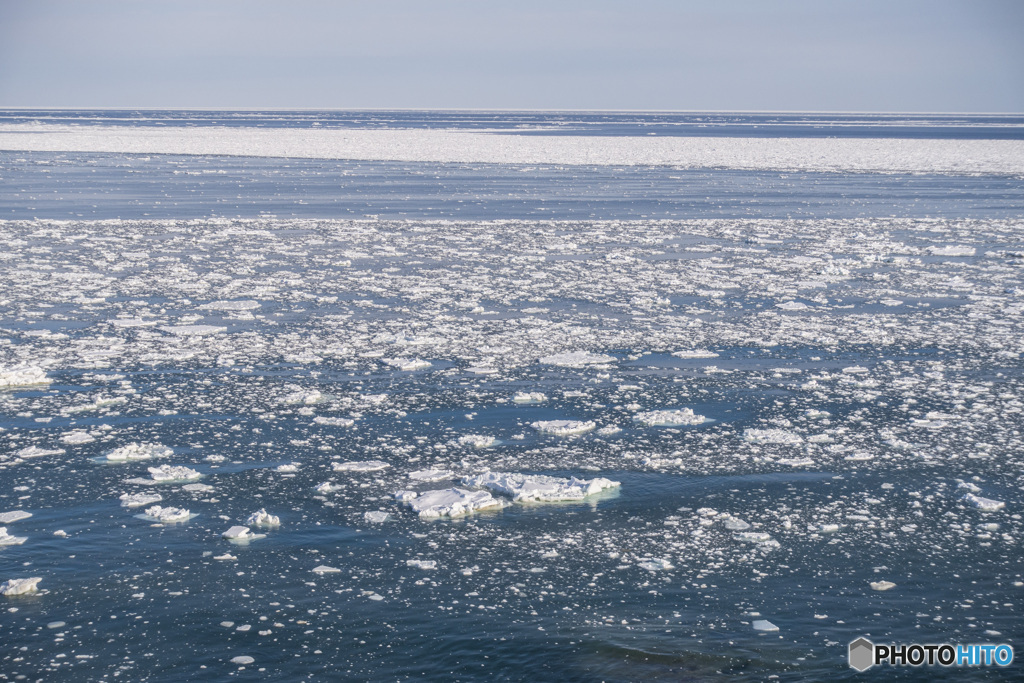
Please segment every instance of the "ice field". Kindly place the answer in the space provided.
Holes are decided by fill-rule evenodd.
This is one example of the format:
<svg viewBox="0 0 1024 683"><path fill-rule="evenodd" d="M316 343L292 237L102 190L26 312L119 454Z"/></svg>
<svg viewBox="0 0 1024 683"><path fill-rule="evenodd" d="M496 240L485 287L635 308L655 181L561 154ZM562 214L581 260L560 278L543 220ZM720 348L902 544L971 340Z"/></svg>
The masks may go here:
<svg viewBox="0 0 1024 683"><path fill-rule="evenodd" d="M718 123L730 137L699 136L696 116L498 115L461 118L425 113L354 115L277 114L240 120L235 114L1 112L0 150L0 679L55 680L710 680L853 680L846 644L863 635L877 642L1019 643L1024 593L1024 119L736 116ZM962 670L887 671L899 680L952 680ZM1016 665L970 673L997 681L1018 678Z"/></svg>

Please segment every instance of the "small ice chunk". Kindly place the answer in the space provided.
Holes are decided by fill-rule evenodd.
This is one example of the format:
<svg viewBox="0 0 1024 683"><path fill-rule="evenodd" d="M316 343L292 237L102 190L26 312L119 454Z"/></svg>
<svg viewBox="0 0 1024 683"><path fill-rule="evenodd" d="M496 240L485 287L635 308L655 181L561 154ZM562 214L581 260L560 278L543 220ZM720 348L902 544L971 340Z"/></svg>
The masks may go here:
<svg viewBox="0 0 1024 683"><path fill-rule="evenodd" d="M13 579L9 580L0 585L0 595L13 596L37 592L37 585L43 579L40 577L31 577L33 578Z"/></svg>
<svg viewBox="0 0 1024 683"><path fill-rule="evenodd" d="M406 561L406 566L424 570L434 570L437 566L437 562L433 560L428 560L410 559Z"/></svg>
<svg viewBox="0 0 1024 683"><path fill-rule="evenodd" d="M773 542L770 534L763 532L751 532L747 531L734 534L734 539L743 542L748 542L762 544Z"/></svg>
<svg viewBox="0 0 1024 683"><path fill-rule="evenodd" d="M94 437L84 430L74 430L61 436L60 442L71 445L78 445L88 443L95 441Z"/></svg>
<svg viewBox="0 0 1024 683"><path fill-rule="evenodd" d="M221 561L232 561L237 560L237 557L227 553L221 555L212 557L214 560Z"/></svg>
<svg viewBox="0 0 1024 683"><path fill-rule="evenodd" d="M343 471L366 472L383 470L391 466L387 462L376 460L371 460L367 461L358 461L336 462L332 463L332 469L335 471Z"/></svg>
<svg viewBox="0 0 1024 683"><path fill-rule="evenodd" d="M189 519L191 515L189 510L181 508L156 506L145 509L145 515L157 521L167 523L185 521Z"/></svg>
<svg viewBox="0 0 1024 683"><path fill-rule="evenodd" d="M686 359L717 358L720 354L704 349L691 349L689 350L680 350L672 353L671 355L675 357Z"/></svg>
<svg viewBox="0 0 1024 683"><path fill-rule="evenodd" d="M646 559L638 563L638 566L649 571L657 571L674 569L675 568L667 559L661 558L657 558L653 559Z"/></svg>
<svg viewBox="0 0 1024 683"><path fill-rule="evenodd" d="M738 518L732 516L725 518L724 525L727 530L734 531L744 531L750 528L750 524Z"/></svg>
<svg viewBox="0 0 1024 683"><path fill-rule="evenodd" d="M321 425L343 427L350 427L354 425L355 420L349 418L337 417L318 416L314 418L313 422Z"/></svg>
<svg viewBox="0 0 1024 683"><path fill-rule="evenodd" d="M474 448L486 448L494 445L497 441L495 437L489 436L471 434L459 437L458 442L460 445L473 447Z"/></svg>
<svg viewBox="0 0 1024 683"><path fill-rule="evenodd" d="M796 301L788 301L775 304L776 308L787 311L802 311L810 308L807 304Z"/></svg>
<svg viewBox="0 0 1024 683"><path fill-rule="evenodd" d="M531 427L539 432L559 436L567 436L583 434L596 428L596 424L592 421L556 420L549 421L538 421L531 424Z"/></svg>
<svg viewBox="0 0 1024 683"><path fill-rule="evenodd" d="M255 536L247 526L233 526L221 534L223 538L234 539L244 539L251 538Z"/></svg>
<svg viewBox="0 0 1024 683"><path fill-rule="evenodd" d="M325 565L320 565L310 570L313 572L321 575L331 573L339 573L342 571L337 568Z"/></svg>
<svg viewBox="0 0 1024 683"><path fill-rule="evenodd" d="M876 591L886 591L893 588L897 585L892 582L885 580L875 582L871 582L870 585L871 588Z"/></svg>
<svg viewBox="0 0 1024 683"><path fill-rule="evenodd" d="M201 478L202 474L195 470L184 466L165 465L147 468L153 480L157 482L187 481Z"/></svg>
<svg viewBox="0 0 1024 683"><path fill-rule="evenodd" d="M929 252L935 256L974 256L976 252L975 248L961 245L947 245L945 246L932 246L928 248Z"/></svg>
<svg viewBox="0 0 1024 683"><path fill-rule="evenodd" d="M280 465L275 469L276 472L285 473L292 473L297 472L301 463L292 462Z"/></svg>
<svg viewBox="0 0 1024 683"><path fill-rule="evenodd" d="M463 477L461 481L466 486L484 487L510 496L517 501L543 501L548 502L581 500L588 496L598 493L606 489L618 487L621 483L604 478L582 479L574 477L568 479L542 475L528 475L513 473L490 472L479 475Z"/></svg>
<svg viewBox="0 0 1024 683"><path fill-rule="evenodd" d="M641 412L634 415L633 420L646 426L676 426L697 425L706 422L707 418L701 415L695 414L693 410L689 408L685 408L680 410L660 410Z"/></svg>
<svg viewBox="0 0 1024 683"><path fill-rule="evenodd" d="M233 657L230 661L235 664L242 665L247 665L251 664L255 661L253 657L241 655Z"/></svg>
<svg viewBox="0 0 1024 683"><path fill-rule="evenodd" d="M383 359L383 363L396 368L402 371L413 371L425 369L431 367L431 362L416 358L394 358L390 359Z"/></svg>
<svg viewBox="0 0 1024 683"><path fill-rule="evenodd" d="M756 620L751 624L755 630L767 632L775 632L779 630L777 626L771 622L767 620Z"/></svg>
<svg viewBox="0 0 1024 683"><path fill-rule="evenodd" d="M547 356L539 359L541 364L569 367L582 367L590 365L602 365L615 362L616 358L608 355L600 354L596 354L584 351L575 351Z"/></svg>
<svg viewBox="0 0 1024 683"><path fill-rule="evenodd" d="M1003 508L1006 504L1003 502L978 496L972 493L968 493L962 497L962 500L975 507L981 510L988 511L996 511Z"/></svg>
<svg viewBox="0 0 1024 683"><path fill-rule="evenodd" d="M111 450L104 454L103 459L112 462L123 462L153 459L173 455L173 449L159 444L137 443L133 443Z"/></svg>
<svg viewBox="0 0 1024 683"><path fill-rule="evenodd" d="M0 389L6 389L50 384L52 381L46 374L44 370L36 366L21 365L21 366L0 369Z"/></svg>
<svg viewBox="0 0 1024 683"><path fill-rule="evenodd" d="M331 482L322 482L316 486L314 490L319 493L329 493L336 489L335 485Z"/></svg>
<svg viewBox="0 0 1024 683"><path fill-rule="evenodd" d="M797 434L777 428L761 429L748 428L744 430L743 438L747 441L753 443L772 444L797 445L803 443L802 437Z"/></svg>
<svg viewBox="0 0 1024 683"><path fill-rule="evenodd" d="M621 432L623 430L621 428L615 425L608 425L597 429L596 434L602 436L608 436L616 434Z"/></svg>
<svg viewBox="0 0 1024 683"><path fill-rule="evenodd" d="M35 446L28 446L15 452L15 456L22 458L33 458L54 455L60 455L66 452L64 449L45 449Z"/></svg>
<svg viewBox="0 0 1024 683"><path fill-rule="evenodd" d="M32 514L21 510L9 511L11 512L0 513L0 523L7 524L26 519L32 516Z"/></svg>
<svg viewBox="0 0 1024 683"><path fill-rule="evenodd" d="M389 513L382 511L368 511L364 513L364 518L366 522L377 524L386 522L390 517Z"/></svg>
<svg viewBox="0 0 1024 683"><path fill-rule="evenodd" d="M68 537L68 533L63 530L59 529L55 531L54 530L53 535L56 537L60 538L64 538Z"/></svg>
<svg viewBox="0 0 1024 683"><path fill-rule="evenodd" d="M547 401L547 396L540 392L516 392L513 397L513 402L520 404L524 404L541 403Z"/></svg>
<svg viewBox="0 0 1024 683"><path fill-rule="evenodd" d="M443 469L434 469L430 469L413 471L408 474L409 478L415 481L428 482L434 482L448 480L454 478L455 474L451 470Z"/></svg>
<svg viewBox="0 0 1024 683"><path fill-rule="evenodd" d="M213 491L214 487L210 485L202 483L193 483L182 486L182 490L191 493L207 493Z"/></svg>
<svg viewBox="0 0 1024 683"><path fill-rule="evenodd" d="M6 527L0 527L0 546L17 545L23 544L27 539L27 537L18 537L9 535Z"/></svg>
<svg viewBox="0 0 1024 683"><path fill-rule="evenodd" d="M251 514L246 520L245 524L250 526L269 527L276 527L280 526L280 520L278 516L270 515L263 507L261 509Z"/></svg>
<svg viewBox="0 0 1024 683"><path fill-rule="evenodd" d="M456 516L479 510L502 508L505 504L500 499L494 498L488 491L472 491L453 487L448 489L426 491L419 493L408 491L400 491L395 494L396 499L407 504L422 518L432 518L446 516Z"/></svg>

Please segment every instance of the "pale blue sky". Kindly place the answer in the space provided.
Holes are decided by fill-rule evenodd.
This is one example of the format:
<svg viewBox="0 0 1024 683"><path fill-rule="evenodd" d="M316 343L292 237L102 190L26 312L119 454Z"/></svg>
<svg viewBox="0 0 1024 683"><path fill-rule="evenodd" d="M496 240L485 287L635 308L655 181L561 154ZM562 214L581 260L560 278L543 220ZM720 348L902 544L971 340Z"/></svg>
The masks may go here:
<svg viewBox="0 0 1024 683"><path fill-rule="evenodd" d="M0 0L0 107L339 108L406 108L945 111L1024 112L1024 0L632 0L624 3L607 0L380 0L372 1L263 0Z"/></svg>

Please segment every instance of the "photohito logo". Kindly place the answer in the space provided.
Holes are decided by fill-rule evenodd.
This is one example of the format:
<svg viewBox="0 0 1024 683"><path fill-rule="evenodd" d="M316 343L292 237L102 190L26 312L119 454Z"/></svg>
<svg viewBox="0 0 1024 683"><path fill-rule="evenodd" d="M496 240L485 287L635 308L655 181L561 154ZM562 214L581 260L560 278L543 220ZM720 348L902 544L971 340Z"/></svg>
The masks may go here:
<svg viewBox="0 0 1024 683"><path fill-rule="evenodd" d="M876 645L863 636L849 643L848 658L849 666L861 673L874 665L887 664L894 666L905 666L938 665L946 667L953 666L1007 666L1013 662L1013 647L1007 644L976 644L964 645L942 644Z"/></svg>

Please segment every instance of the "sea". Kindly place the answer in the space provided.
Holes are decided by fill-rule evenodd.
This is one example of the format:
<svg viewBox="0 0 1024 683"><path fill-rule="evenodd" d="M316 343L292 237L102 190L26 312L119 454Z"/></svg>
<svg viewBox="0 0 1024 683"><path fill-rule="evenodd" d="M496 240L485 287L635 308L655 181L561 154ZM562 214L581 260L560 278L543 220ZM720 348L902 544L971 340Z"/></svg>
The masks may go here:
<svg viewBox="0 0 1024 683"><path fill-rule="evenodd" d="M862 636L876 644L1020 645L1024 635L1024 174L983 155L1012 159L1024 142L1024 115L379 111L96 111L0 110L0 593L0 680L63 681L752 681L1021 679L1022 664L850 667L848 645ZM676 150L682 144L722 162L625 162L607 149ZM247 138L304 140L301 155L246 151ZM884 168L844 157L863 145L894 161ZM348 134L394 152L340 154ZM439 139L469 142L464 161L425 145ZM765 149L801 150L798 161L763 162ZM147 151L128 142L156 136L174 143ZM230 150L201 146L220 136L232 140Z"/></svg>

